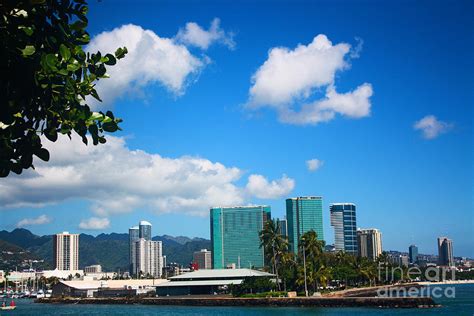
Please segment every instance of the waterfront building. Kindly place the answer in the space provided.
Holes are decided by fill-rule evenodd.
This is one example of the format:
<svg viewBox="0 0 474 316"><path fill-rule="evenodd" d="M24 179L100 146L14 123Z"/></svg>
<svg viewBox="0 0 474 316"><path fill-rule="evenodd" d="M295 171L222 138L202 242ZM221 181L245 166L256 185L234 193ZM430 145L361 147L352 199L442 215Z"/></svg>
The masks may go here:
<svg viewBox="0 0 474 316"><path fill-rule="evenodd" d="M374 228L369 229L361 229L357 230L358 250L358 255L362 257L366 257L374 261L382 252L382 235L379 230Z"/></svg>
<svg viewBox="0 0 474 316"><path fill-rule="evenodd" d="M138 226L134 226L129 229L129 271L131 275L134 275L137 269L136 262L136 243L139 239L139 228Z"/></svg>
<svg viewBox="0 0 474 316"><path fill-rule="evenodd" d="M231 285L238 285L242 283L245 278L251 277L255 279L260 278L274 278L275 275L266 272L248 269L220 269L218 270L200 270L176 276L170 277L168 282L162 282L156 286L156 294L159 296L173 296L196 295L215 295L216 293L220 294L224 289L228 289Z"/></svg>
<svg viewBox="0 0 474 316"><path fill-rule="evenodd" d="M259 233L263 228L266 221L271 219L271 210L270 206L258 206L214 207L210 209L210 230L212 249L212 263L214 269L223 269L230 265L238 268L243 267L250 267L263 268L265 264L264 257L264 250L260 246L260 242Z"/></svg>
<svg viewBox="0 0 474 316"><path fill-rule="evenodd" d="M316 232L318 240L324 240L322 213L322 197L318 196L309 196L305 197L288 198L286 201L286 215L288 232L289 250L294 252L296 255L298 252L298 243L301 235L311 230Z"/></svg>
<svg viewBox="0 0 474 316"><path fill-rule="evenodd" d="M409 261L412 265L413 264L417 263L418 251L418 247L415 245L410 245L409 248Z"/></svg>
<svg viewBox="0 0 474 316"><path fill-rule="evenodd" d="M102 268L101 265L92 265L84 267L84 272L86 273L93 274L100 273L102 272Z"/></svg>
<svg viewBox="0 0 474 316"><path fill-rule="evenodd" d="M79 269L79 234L71 234L67 232L57 234L53 235L53 252L55 265L55 269L60 270L74 271Z"/></svg>
<svg viewBox="0 0 474 316"><path fill-rule="evenodd" d="M206 249L202 249L199 251L197 251L193 253L193 263L197 264L197 268L200 269L212 269L212 256L211 251L210 251Z"/></svg>
<svg viewBox="0 0 474 316"><path fill-rule="evenodd" d="M453 249L453 244L452 240L446 237L438 237L438 265L443 266L450 266L448 267L454 266Z"/></svg>
<svg viewBox="0 0 474 316"><path fill-rule="evenodd" d="M352 203L334 203L330 205L330 222L334 229L335 237L335 242L334 244L336 252L341 251L355 255L359 254L358 253L357 231L356 216L356 205Z"/></svg>
<svg viewBox="0 0 474 316"><path fill-rule="evenodd" d="M288 238L288 230L287 219L285 218L283 219L277 219L278 226L279 232L280 235L286 238Z"/></svg>

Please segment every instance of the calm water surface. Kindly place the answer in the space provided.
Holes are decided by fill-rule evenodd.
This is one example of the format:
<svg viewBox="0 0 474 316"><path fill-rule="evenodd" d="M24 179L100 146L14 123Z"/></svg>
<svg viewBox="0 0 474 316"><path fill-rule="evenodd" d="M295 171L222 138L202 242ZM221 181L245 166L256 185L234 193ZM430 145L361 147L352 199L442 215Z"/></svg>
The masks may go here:
<svg viewBox="0 0 474 316"><path fill-rule="evenodd" d="M457 315L461 316L465 315L474 316L474 285L470 284L465 285L456 285L456 299L442 298L436 299L436 302L444 306L440 308L426 309L389 309L367 308L272 308L232 307L186 307L178 306L110 305L64 305L36 304L31 300L17 300L17 310L8 312L0 312L0 316L11 315L38 315L42 316L57 315L95 315L99 316L118 315L180 315L206 316L213 315L232 316L243 315L247 316L258 315L348 315L416 315Z"/></svg>

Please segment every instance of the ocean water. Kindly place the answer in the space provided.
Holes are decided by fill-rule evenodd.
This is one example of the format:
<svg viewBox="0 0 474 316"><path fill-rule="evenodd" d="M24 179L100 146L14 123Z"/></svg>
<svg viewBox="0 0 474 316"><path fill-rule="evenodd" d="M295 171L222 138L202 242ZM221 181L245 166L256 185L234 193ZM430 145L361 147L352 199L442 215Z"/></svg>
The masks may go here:
<svg viewBox="0 0 474 316"><path fill-rule="evenodd" d="M434 300L443 307L426 309L392 309L370 308L289 308L274 307L270 308L262 307L202 307L168 306L124 305L77 305L37 304L30 300L17 300L17 309L13 311L0 312L0 316L11 315L38 315L42 316L57 315L95 315L99 316L118 315L171 315L202 316L217 315L221 316L284 315L379 315L454 315L461 316L465 315L474 316L474 284L466 284L462 285L455 285L455 298L450 298L444 297Z"/></svg>

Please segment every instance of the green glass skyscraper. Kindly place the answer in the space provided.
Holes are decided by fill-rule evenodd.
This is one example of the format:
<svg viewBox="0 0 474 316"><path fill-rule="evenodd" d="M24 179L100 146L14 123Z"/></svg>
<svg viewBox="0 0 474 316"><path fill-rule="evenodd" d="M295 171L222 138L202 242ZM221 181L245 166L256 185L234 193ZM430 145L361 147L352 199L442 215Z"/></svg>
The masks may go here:
<svg viewBox="0 0 474 316"><path fill-rule="evenodd" d="M290 250L297 254L298 250L298 243L300 236L313 229L317 234L318 240L324 240L322 213L322 197L314 196L304 197L290 198L286 200L286 216L288 223L288 238Z"/></svg>
<svg viewBox="0 0 474 316"><path fill-rule="evenodd" d="M237 268L244 268L253 267L260 268L264 267L264 257L263 248L259 248L260 244L259 234L267 220L271 219L271 210L270 206L241 206L237 207L216 207L210 209L210 221L212 252L213 269L222 269L233 265Z"/></svg>

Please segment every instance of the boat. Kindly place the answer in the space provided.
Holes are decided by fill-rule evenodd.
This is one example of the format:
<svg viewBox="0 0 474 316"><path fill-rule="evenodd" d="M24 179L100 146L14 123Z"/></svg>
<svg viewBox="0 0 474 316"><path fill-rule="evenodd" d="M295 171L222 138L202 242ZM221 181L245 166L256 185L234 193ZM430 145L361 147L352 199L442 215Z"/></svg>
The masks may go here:
<svg viewBox="0 0 474 316"><path fill-rule="evenodd" d="M15 302L13 300L10 302L10 306L6 306L5 301L3 303L1 308L0 309L1 310L15 310L16 308Z"/></svg>
<svg viewBox="0 0 474 316"><path fill-rule="evenodd" d="M1 307L0 310L12 310L16 309L16 306L3 306L5 307Z"/></svg>

